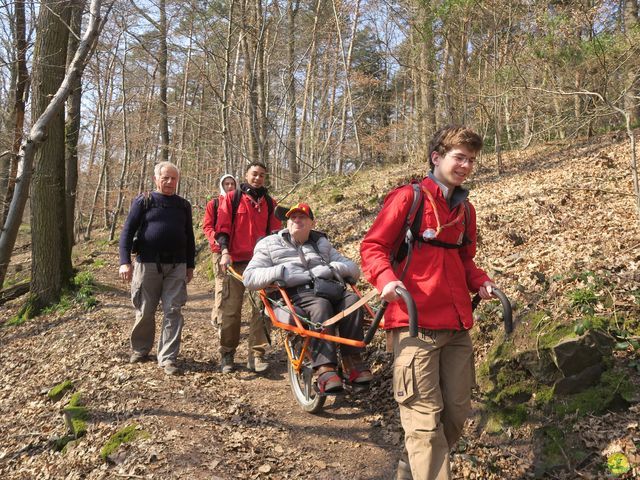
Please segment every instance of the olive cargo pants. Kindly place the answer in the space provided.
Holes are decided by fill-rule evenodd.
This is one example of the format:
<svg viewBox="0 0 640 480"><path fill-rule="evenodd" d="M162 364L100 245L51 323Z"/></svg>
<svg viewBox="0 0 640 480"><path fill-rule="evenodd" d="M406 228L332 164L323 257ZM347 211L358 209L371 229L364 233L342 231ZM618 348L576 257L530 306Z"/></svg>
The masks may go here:
<svg viewBox="0 0 640 480"><path fill-rule="evenodd" d="M242 282L229 275L225 275L220 296L216 295L216 305L218 305L217 318L220 334L219 343L219 351L221 355L228 353L234 354L239 343L240 338L241 316L245 288ZM263 322L260 313L261 303L258 299L257 306L251 302L252 313L250 320L250 328L248 342L249 349L256 356L263 356L268 343ZM235 271L241 275L244 271L248 262L233 264Z"/></svg>

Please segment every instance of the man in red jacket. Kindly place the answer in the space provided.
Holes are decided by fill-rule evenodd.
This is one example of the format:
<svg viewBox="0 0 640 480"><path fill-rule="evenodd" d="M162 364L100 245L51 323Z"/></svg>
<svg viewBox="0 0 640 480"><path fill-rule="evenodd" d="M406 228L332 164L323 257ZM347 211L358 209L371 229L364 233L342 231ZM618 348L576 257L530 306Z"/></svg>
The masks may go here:
<svg viewBox="0 0 640 480"><path fill-rule="evenodd" d="M206 205L202 228L209 243L212 254L212 264L214 275L214 304L211 314L211 322L215 327L219 327L219 323L217 318L217 314L221 307L222 294L226 277L225 273L221 270L219 263L221 255L220 247L215 240L215 228L219 206L227 194L236 190L237 186L234 176L230 174L224 174L219 181L219 196L211 199Z"/></svg>
<svg viewBox="0 0 640 480"><path fill-rule="evenodd" d="M420 183L423 207L418 239L414 244L412 256L403 278L399 277L404 265L393 265L389 259L401 235L414 198L413 187L409 185L392 191L385 200L383 207L361 245L362 268L365 276L389 304L385 317L385 325L393 345L394 357L393 389L395 399L399 405L402 425L405 432L405 447L411 472L403 472L404 460L400 461L398 477L419 480L450 479L449 451L459 439L471 405L471 388L475 384L472 342L468 331L473 325L470 292L478 292L482 298L490 298L494 285L485 272L474 264L476 245L476 217L474 207L467 201L468 191L460 186L471 174L476 156L482 148L482 139L469 128L449 126L437 132L431 142L429 156L431 171ZM394 291L398 287L406 288L415 300L419 317L419 334L415 339L409 336L407 310Z"/></svg>
<svg viewBox="0 0 640 480"><path fill-rule="evenodd" d="M267 170L265 165L257 161L248 166L245 177L246 183L242 183L239 189L232 194L227 194L219 205L217 222L215 228L215 239L220 246L221 254L219 264L223 273L231 263L238 273L242 274L253 254L254 247L259 239L279 229L281 224L274 214L275 202L268 195L264 186ZM230 374L234 369L234 355L239 343L242 305L245 288L242 282L229 277L221 299L221 308L218 312L218 319L220 326L220 340L221 372ZM250 324L248 363L246 367L257 372L264 372L269 367L264 358L267 342L266 334L257 308L253 308ZM237 194L241 196L239 201L234 209L234 200Z"/></svg>

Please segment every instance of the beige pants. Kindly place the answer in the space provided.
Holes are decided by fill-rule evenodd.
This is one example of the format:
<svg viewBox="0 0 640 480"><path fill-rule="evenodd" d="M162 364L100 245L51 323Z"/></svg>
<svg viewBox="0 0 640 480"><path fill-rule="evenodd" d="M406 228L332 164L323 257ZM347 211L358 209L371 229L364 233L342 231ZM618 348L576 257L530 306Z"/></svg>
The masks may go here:
<svg viewBox="0 0 640 480"><path fill-rule="evenodd" d="M211 322L214 327L218 327L218 312L221 308L222 299L225 277L226 279L226 274L221 269L219 265L221 254L218 252L212 252L212 265L214 276L214 305L211 312Z"/></svg>
<svg viewBox="0 0 640 480"><path fill-rule="evenodd" d="M216 295L216 301L220 298L217 317L220 330L219 349L221 355L228 353L234 354L240 339L241 315L245 288L243 283L228 275L224 276L221 296ZM260 304L258 299L255 306L251 301L252 310L248 343L249 349L257 356L264 355L268 343L259 309ZM241 275L244 271L248 262L233 264L234 269Z"/></svg>
<svg viewBox="0 0 640 480"><path fill-rule="evenodd" d="M393 330L394 361L393 382L394 396L399 405L402 426L405 432L405 447L407 451L413 480L451 480L449 453L461 435L463 426L471 407L471 389L474 384L473 347L468 331L438 331L421 330L417 338L410 338L407 328Z"/></svg>

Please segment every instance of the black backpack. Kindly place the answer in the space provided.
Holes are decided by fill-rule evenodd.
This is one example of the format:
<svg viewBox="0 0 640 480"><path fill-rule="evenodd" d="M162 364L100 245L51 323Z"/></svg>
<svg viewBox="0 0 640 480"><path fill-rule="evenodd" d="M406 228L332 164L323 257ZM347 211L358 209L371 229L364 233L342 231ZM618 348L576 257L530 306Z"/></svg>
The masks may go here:
<svg viewBox="0 0 640 480"><path fill-rule="evenodd" d="M143 197L143 205L142 220L139 225L133 237L132 244L131 253L136 254L140 253L140 237L143 227L146 222L146 213L151 207L151 203L152 199L151 192L146 191L141 194Z"/></svg>

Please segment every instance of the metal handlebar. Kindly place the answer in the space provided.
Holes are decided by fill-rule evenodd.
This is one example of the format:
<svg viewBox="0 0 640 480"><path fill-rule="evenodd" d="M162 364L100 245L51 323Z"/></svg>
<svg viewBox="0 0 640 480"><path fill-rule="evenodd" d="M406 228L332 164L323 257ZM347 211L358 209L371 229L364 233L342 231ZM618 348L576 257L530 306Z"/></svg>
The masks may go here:
<svg viewBox="0 0 640 480"><path fill-rule="evenodd" d="M416 337L418 333L418 321L417 308L415 303L409 292L405 289L400 287L396 287L395 292L406 304L409 317L409 328L410 336ZM364 343L369 344L373 338L380 322L389 303L383 300L375 317L364 338Z"/></svg>
<svg viewBox="0 0 640 480"><path fill-rule="evenodd" d="M510 335L513 331L512 307L511 303L507 296L500 290L497 288L493 287L492 290L493 295L499 299L502 305L502 310L505 333ZM481 300L480 296L476 294L472 301L472 311L477 307Z"/></svg>

